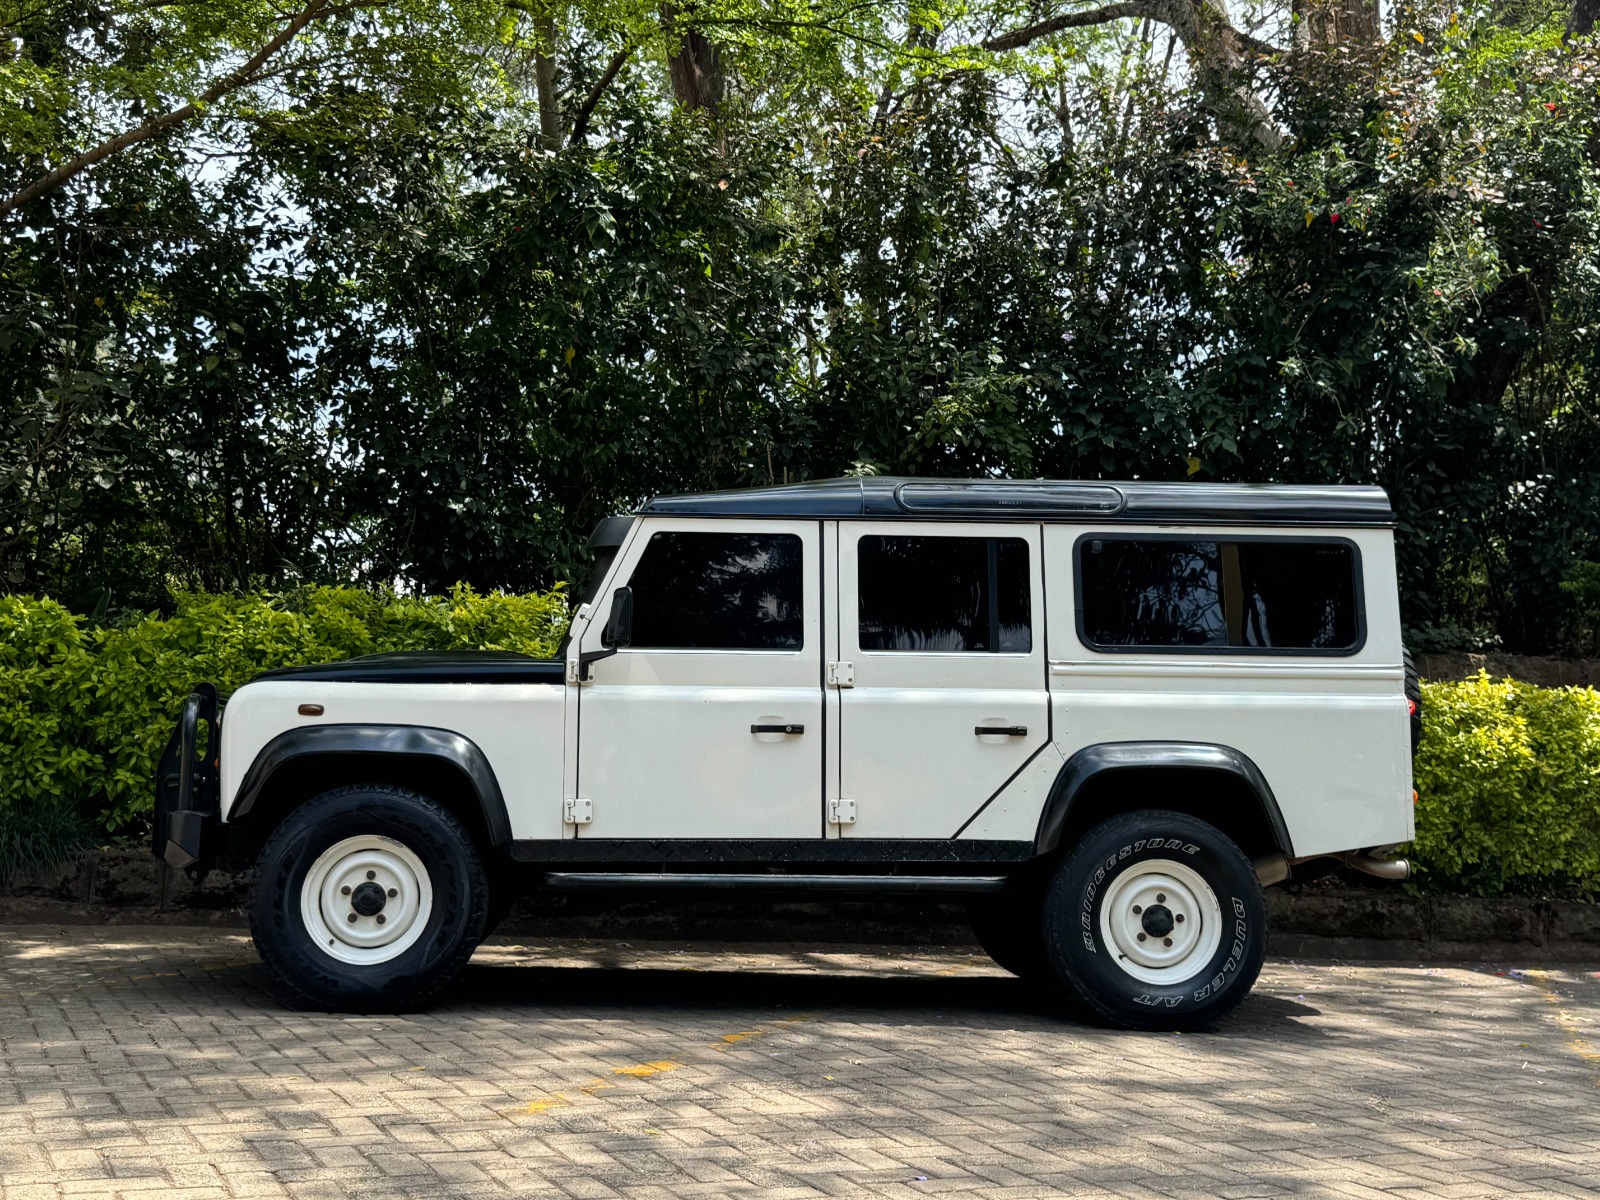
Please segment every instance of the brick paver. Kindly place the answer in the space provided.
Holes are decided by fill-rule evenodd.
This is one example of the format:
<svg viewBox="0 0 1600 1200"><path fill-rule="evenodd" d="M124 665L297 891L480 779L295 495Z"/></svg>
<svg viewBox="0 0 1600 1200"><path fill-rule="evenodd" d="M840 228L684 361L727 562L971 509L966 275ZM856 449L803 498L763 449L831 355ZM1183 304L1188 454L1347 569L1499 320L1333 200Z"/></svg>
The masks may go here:
<svg viewBox="0 0 1600 1200"><path fill-rule="evenodd" d="M1255 993L1221 1031L1178 1036L1116 1033L1055 1018L983 957L964 953L561 943L487 946L445 1001L421 1015L358 1017L289 1011L267 993L247 939L230 931L0 928L0 1197L574 1197L1062 1196L1246 1198L1291 1195L1363 1200L1600 1195L1600 976L1590 967L1536 971L1269 963Z"/></svg>

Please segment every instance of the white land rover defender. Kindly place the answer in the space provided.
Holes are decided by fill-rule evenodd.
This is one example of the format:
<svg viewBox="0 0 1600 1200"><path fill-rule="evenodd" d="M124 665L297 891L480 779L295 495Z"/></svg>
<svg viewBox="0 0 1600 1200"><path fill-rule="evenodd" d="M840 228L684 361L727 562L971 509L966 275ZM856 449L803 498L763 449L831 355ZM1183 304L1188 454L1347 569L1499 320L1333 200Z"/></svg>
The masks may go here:
<svg viewBox="0 0 1600 1200"><path fill-rule="evenodd" d="M175 867L254 867L250 927L267 966L312 1004L361 1011L416 1004L453 978L514 896L530 889L747 889L752 893L879 895L910 891L967 897L980 941L1000 964L1102 1020L1144 1029L1190 1028L1216 1019L1244 999L1264 958L1264 887L1319 859L1403 879L1407 865L1380 856L1413 835L1411 757L1419 726L1416 689L1402 649L1390 504L1380 488L927 480L876 477L657 499L595 530L596 576L555 661L495 652L389 654L269 672L233 693L223 712L209 685L190 696L158 774L154 849Z"/></svg>

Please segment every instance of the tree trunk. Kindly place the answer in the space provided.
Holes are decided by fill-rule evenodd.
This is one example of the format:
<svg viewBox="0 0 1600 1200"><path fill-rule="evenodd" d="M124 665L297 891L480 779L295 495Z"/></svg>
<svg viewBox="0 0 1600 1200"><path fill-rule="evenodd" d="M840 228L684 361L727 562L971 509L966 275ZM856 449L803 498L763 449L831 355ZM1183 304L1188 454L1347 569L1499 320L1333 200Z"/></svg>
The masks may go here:
<svg viewBox="0 0 1600 1200"><path fill-rule="evenodd" d="M680 11L675 6L667 5L662 8L662 24L669 37L669 73L674 95L680 105L690 111L705 109L714 116L723 98L725 81L721 62L720 47L702 34L684 23Z"/></svg>
<svg viewBox="0 0 1600 1200"><path fill-rule="evenodd" d="M1585 36L1591 33L1597 20L1600 19L1600 0L1574 0L1567 28L1567 36Z"/></svg>
<svg viewBox="0 0 1600 1200"><path fill-rule="evenodd" d="M1293 0L1295 46L1301 50L1332 49L1343 47L1351 51L1376 47L1380 38L1379 15L1376 0Z"/></svg>
<svg viewBox="0 0 1600 1200"><path fill-rule="evenodd" d="M562 148L565 132L557 86L556 39L555 22L553 16L544 16L534 22L538 42L534 64L542 143L547 151L555 152Z"/></svg>

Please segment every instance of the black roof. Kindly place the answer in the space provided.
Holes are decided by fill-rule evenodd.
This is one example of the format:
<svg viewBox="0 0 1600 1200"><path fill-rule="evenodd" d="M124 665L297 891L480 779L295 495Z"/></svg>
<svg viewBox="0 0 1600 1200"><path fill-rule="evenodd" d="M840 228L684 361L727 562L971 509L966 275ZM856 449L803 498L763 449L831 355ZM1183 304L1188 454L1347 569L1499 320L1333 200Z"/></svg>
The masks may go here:
<svg viewBox="0 0 1600 1200"><path fill-rule="evenodd" d="M1155 524L1393 526L1395 517L1384 489L1368 485L1295 485L1027 480L960 480L873 476L823 480L768 487L652 498L638 510L640 514L751 518L880 518L1042 520Z"/></svg>

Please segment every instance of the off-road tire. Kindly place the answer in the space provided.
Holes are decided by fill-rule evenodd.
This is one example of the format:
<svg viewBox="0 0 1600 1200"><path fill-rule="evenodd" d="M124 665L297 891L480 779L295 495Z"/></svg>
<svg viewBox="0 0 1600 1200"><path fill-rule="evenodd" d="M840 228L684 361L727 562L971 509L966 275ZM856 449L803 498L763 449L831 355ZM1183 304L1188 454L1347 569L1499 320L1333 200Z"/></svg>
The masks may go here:
<svg viewBox="0 0 1600 1200"><path fill-rule="evenodd" d="M463 824L441 804L418 792L386 784L360 784L331 790L293 810L269 837L258 858L249 903L250 926L259 954L274 977L308 1006L337 1011L391 1011L419 1006L455 978L484 936L489 912L489 885L481 855ZM389 962L352 964L334 958L311 936L302 904L307 874L325 851L348 838L376 836L398 842L425 867L432 894L431 906L416 941Z"/></svg>
<svg viewBox="0 0 1600 1200"><path fill-rule="evenodd" d="M1232 1011L1247 996L1264 960L1267 930L1264 897L1249 860L1225 834L1193 816L1165 810L1148 810L1113 817L1090 830L1056 868L1044 900L1045 952L1060 981L1090 1014L1111 1025L1143 1030L1186 1030L1209 1025ZM1147 917L1134 916L1137 888L1172 878L1192 901L1180 910L1178 898L1159 891L1163 904L1146 903ZM1169 966L1139 964L1130 954L1160 955L1161 933L1136 945L1131 939L1148 928L1175 935L1179 955L1192 948ZM1107 923L1118 921L1111 934L1127 943L1126 953L1108 938ZM1185 912L1183 925L1171 926L1174 911ZM1108 899L1116 902L1115 912L1106 912Z"/></svg>

